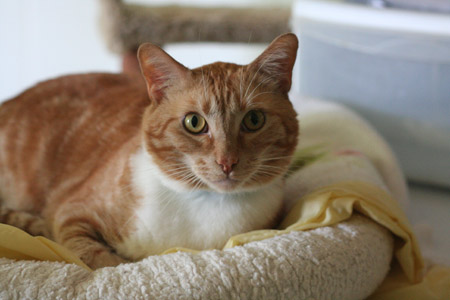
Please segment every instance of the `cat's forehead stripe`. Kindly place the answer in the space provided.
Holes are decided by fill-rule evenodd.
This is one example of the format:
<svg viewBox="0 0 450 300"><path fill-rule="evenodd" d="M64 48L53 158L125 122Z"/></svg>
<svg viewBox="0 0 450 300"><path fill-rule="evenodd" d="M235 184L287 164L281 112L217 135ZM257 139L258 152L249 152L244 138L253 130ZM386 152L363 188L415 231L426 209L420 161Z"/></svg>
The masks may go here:
<svg viewBox="0 0 450 300"><path fill-rule="evenodd" d="M221 114L225 111L235 111L240 110L241 106L239 94L239 83L235 83L237 78L236 73L243 68L237 65L221 63L218 63L200 68L201 80L204 98L203 100L202 107L203 112L207 114Z"/></svg>

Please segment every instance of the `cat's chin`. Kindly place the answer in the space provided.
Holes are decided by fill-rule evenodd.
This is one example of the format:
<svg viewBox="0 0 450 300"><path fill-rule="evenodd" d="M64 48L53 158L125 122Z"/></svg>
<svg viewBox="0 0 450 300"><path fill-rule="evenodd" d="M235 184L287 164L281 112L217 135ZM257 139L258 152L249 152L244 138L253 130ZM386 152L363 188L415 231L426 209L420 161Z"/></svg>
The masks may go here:
<svg viewBox="0 0 450 300"><path fill-rule="evenodd" d="M242 189L240 189L241 185L240 181L229 178L224 179L212 182L211 183L213 189L218 192L223 193L234 193L242 191Z"/></svg>
<svg viewBox="0 0 450 300"><path fill-rule="evenodd" d="M215 181L211 181L208 183L208 187L212 190L218 193L227 194L245 193L250 192L254 192L259 190L263 187L268 185L267 184L263 185L254 185L250 186L246 185L244 181L233 179L227 178L221 180Z"/></svg>

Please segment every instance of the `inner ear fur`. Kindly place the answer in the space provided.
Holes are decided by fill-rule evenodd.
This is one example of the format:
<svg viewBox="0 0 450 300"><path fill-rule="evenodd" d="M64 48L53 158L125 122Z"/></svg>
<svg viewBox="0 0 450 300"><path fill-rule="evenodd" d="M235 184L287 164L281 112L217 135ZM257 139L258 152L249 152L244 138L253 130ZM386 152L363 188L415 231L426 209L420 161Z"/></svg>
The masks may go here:
<svg viewBox="0 0 450 300"><path fill-rule="evenodd" d="M161 102L163 100L167 88L173 85L179 85L185 82L189 74L190 70L178 62L159 47L150 43L144 43L139 48L137 54L142 74L146 82L149 96L151 100L157 103Z"/></svg>
<svg viewBox="0 0 450 300"><path fill-rule="evenodd" d="M296 59L298 46L298 40L295 34L287 33L276 38L266 49L266 50L249 65L254 72L258 72L264 74L268 80L274 80L282 93L288 93L291 87L292 75L292 70Z"/></svg>

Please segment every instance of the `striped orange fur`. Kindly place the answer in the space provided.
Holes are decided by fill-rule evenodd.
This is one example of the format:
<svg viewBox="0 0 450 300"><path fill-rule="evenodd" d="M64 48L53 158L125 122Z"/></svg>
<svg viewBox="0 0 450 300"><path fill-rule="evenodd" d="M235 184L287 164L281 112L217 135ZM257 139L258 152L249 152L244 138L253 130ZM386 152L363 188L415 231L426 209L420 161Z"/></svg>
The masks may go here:
<svg viewBox="0 0 450 300"><path fill-rule="evenodd" d="M282 207L282 180L297 144L298 126L295 113L287 95L290 88L292 67L296 58L297 40L292 33L277 38L253 63L244 66L219 62L191 70L184 67L155 45L143 44L138 53L143 75L86 74L66 76L40 83L0 106L0 221L17 226L36 234L45 234L70 248L92 267L96 268L142 258L172 246L182 246L200 249L221 247L230 235L275 225ZM194 133L187 129L186 124L198 125L203 119L206 124L202 132ZM196 115L189 124L185 120L190 113ZM251 131L248 126L261 126Z"/></svg>

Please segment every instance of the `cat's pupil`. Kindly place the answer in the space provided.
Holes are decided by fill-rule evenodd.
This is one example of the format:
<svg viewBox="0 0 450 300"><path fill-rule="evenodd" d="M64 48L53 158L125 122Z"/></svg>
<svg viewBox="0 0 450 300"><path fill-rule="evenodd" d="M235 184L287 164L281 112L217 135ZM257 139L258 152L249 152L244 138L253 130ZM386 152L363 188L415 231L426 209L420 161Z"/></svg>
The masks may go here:
<svg viewBox="0 0 450 300"><path fill-rule="evenodd" d="M198 116L193 116L191 120L191 125L192 123L193 128L196 128L199 122L198 118L196 117Z"/></svg>
<svg viewBox="0 0 450 300"><path fill-rule="evenodd" d="M251 117L251 119L250 117L252 123L255 125L257 125L259 120L258 115L256 113L252 112Z"/></svg>

